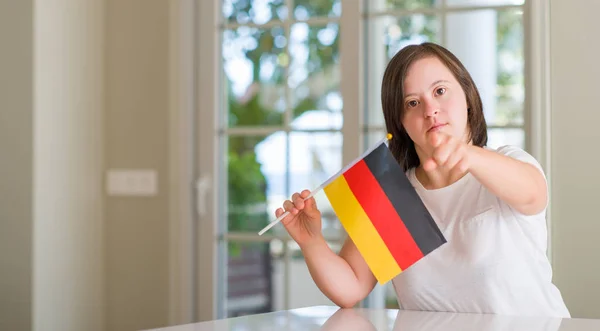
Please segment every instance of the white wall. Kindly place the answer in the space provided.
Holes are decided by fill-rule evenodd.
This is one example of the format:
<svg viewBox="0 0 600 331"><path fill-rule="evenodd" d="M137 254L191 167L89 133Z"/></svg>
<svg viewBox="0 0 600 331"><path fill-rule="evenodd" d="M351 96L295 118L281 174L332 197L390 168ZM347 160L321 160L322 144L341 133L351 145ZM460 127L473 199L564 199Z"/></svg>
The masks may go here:
<svg viewBox="0 0 600 331"><path fill-rule="evenodd" d="M157 328L168 324L169 284L169 193L168 189L169 135L169 1L159 0L106 0L106 42L105 57L106 65L105 162L106 170L114 168L143 169L155 169L158 175L158 192L157 196L141 197L107 196L105 203L105 230L107 298L107 328L111 331L124 331Z"/></svg>
<svg viewBox="0 0 600 331"><path fill-rule="evenodd" d="M104 308L103 221L101 181L102 170L103 56L103 0L49 0L27 1L0 1L0 40L2 47L0 67L0 149L2 153L0 178L0 330L104 330Z"/></svg>
<svg viewBox="0 0 600 331"><path fill-rule="evenodd" d="M36 0L34 11L35 22L34 35L34 216L34 328L41 330L102 330L104 322L103 212L102 207L102 128L103 106L103 48L104 0Z"/></svg>
<svg viewBox="0 0 600 331"><path fill-rule="evenodd" d="M0 330L30 330L31 324L32 235L33 223L32 211L33 201L32 169L33 151L33 70L32 66L33 4L31 0L0 1L0 46L1 50L0 63L0 239Z"/></svg>
<svg viewBox="0 0 600 331"><path fill-rule="evenodd" d="M168 323L168 239L168 193L166 189L168 154L168 2L160 0L16 0L0 2L0 42L3 50L0 60L0 239L0 330L84 330L134 330L164 326ZM104 198L104 170L113 167L153 168L159 172L159 195L151 198Z"/></svg>
<svg viewBox="0 0 600 331"><path fill-rule="evenodd" d="M555 279L573 316L600 318L600 239L600 219L598 212L600 197L600 154L598 146L600 139L600 95L599 91L600 67L599 63L600 43L596 35L600 28L600 2L585 0L551 1L551 73L552 95L552 195L553 247Z"/></svg>

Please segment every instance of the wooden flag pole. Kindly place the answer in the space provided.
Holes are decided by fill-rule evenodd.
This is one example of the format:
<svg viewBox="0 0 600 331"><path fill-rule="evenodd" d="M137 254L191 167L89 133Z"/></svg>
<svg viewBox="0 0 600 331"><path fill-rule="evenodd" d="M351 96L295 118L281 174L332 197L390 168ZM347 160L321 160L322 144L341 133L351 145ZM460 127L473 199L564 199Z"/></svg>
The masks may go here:
<svg viewBox="0 0 600 331"><path fill-rule="evenodd" d="M385 138L383 138L363 153L358 157L343 168L311 192L304 200L305 201L311 198L334 180L341 174L342 174L371 152L381 144L391 139L393 134L388 133ZM278 223L289 214L289 211L286 211L276 219L269 224L258 233L259 235L263 234L271 228Z"/></svg>

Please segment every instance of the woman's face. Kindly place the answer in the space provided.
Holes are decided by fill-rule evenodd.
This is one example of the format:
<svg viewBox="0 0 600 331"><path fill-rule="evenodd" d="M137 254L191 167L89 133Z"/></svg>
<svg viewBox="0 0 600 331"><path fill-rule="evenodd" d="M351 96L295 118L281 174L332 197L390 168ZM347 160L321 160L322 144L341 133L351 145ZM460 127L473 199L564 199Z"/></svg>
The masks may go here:
<svg viewBox="0 0 600 331"><path fill-rule="evenodd" d="M414 62L409 68L404 83L404 115L402 121L403 126L414 143L416 149L429 154L432 149L429 138L433 132L440 132L454 136L466 142L469 135L467 123L467 103L464 91L449 69L436 57L427 57Z"/></svg>

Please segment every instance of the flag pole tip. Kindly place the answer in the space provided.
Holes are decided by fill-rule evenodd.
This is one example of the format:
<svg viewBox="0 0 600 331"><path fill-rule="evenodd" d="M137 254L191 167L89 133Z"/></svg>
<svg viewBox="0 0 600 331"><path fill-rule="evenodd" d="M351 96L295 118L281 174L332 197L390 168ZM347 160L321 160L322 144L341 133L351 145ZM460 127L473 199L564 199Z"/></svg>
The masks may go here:
<svg viewBox="0 0 600 331"><path fill-rule="evenodd" d="M389 133L387 135L387 139L390 140L391 140L393 136L391 135L393 134Z"/></svg>

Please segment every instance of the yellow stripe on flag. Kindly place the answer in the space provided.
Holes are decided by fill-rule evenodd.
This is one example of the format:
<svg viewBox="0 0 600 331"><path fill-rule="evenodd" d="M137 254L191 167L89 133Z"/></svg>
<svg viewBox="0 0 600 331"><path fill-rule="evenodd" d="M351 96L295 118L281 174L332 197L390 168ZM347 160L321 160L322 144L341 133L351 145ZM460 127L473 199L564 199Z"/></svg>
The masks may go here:
<svg viewBox="0 0 600 331"><path fill-rule="evenodd" d="M379 283L384 284L401 272L400 268L360 204L355 197L343 175L341 175L323 189L336 214L350 237L367 263Z"/></svg>

